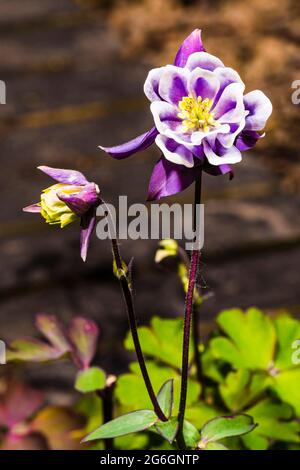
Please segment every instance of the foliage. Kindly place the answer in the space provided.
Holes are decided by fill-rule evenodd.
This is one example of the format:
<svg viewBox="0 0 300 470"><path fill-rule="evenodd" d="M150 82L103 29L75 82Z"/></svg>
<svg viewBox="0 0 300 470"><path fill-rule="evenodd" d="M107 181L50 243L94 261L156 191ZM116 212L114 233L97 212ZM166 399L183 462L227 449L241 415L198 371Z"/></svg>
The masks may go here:
<svg viewBox="0 0 300 470"><path fill-rule="evenodd" d="M2 397L0 403L0 423L3 429L0 448L48 448L52 449L79 448L103 449L105 438L114 438L115 449L167 449L176 448L177 419L180 385L180 347L182 340L182 320L153 317L149 326L139 327L139 333L150 376L161 407L167 417L167 422L159 421L152 409L137 363L132 361L127 372L119 376L116 382L101 369L91 364L95 354L98 330L93 322L83 318L73 320L68 328L60 324L55 316L38 315L37 326L48 342L31 339L13 341L8 354L10 361L27 362L69 359L78 367L74 383L75 388L80 395L71 408L46 405L41 394L9 381L10 392ZM254 307L244 312L238 308L220 312L216 320L218 328L211 336L206 346L199 347L204 379L201 384L197 381L193 347L190 351L190 372L186 416L183 432L186 448L202 450L292 448L300 446L299 403L297 395L299 388L300 366L292 363L292 345L300 336L300 322L285 313L273 319ZM103 405L107 392L114 396L114 420L103 424ZM125 340L125 349L133 351L132 340L129 333ZM22 406L18 407L20 393L24 397Z"/></svg>

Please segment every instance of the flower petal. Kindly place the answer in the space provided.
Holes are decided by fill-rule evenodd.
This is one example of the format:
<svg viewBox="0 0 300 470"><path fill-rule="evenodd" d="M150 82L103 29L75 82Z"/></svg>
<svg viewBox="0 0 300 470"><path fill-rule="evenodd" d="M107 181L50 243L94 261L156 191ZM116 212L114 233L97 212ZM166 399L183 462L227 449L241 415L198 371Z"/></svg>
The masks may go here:
<svg viewBox="0 0 300 470"><path fill-rule="evenodd" d="M218 58L206 52L196 52L192 54L191 54L188 59L185 67L191 71L198 67L208 70L213 71L218 67L224 67L224 65L222 61Z"/></svg>
<svg viewBox="0 0 300 470"><path fill-rule="evenodd" d="M161 157L155 166L151 176L148 191L148 201L158 200L163 197L164 197L176 194L182 191L192 184L201 171L200 167L191 169L183 166L175 164L167 160L163 157Z"/></svg>
<svg viewBox="0 0 300 470"><path fill-rule="evenodd" d="M261 130L265 127L266 122L270 116L272 112L272 104L268 97L260 90L254 90L244 96L245 109L249 111L249 113L246 118L246 123L245 130L252 130L256 131Z"/></svg>
<svg viewBox="0 0 300 470"><path fill-rule="evenodd" d="M177 105L181 99L189 94L187 84L189 74L187 70L182 68L177 67L170 65L165 66L159 82L159 94L163 99L169 103Z"/></svg>
<svg viewBox="0 0 300 470"><path fill-rule="evenodd" d="M22 210L25 212L35 213L39 213L41 212L41 208L40 203L37 203L33 204L23 208Z"/></svg>
<svg viewBox="0 0 300 470"><path fill-rule="evenodd" d="M189 91L192 95L197 97L201 96L203 99L207 98L213 101L216 96L220 87L220 83L218 79L213 72L199 68L195 68L191 73L189 79Z"/></svg>
<svg viewBox="0 0 300 470"><path fill-rule="evenodd" d="M144 86L144 92L148 99L151 101L161 100L161 98L159 94L159 82L162 74L165 68L166 67L159 67L161 68L157 68L150 70L146 79Z"/></svg>
<svg viewBox="0 0 300 470"><path fill-rule="evenodd" d="M262 134L262 135L255 131L247 131L243 130L239 135L236 140L235 145L240 151L246 151L252 148L256 145L257 141L265 136L265 134Z"/></svg>
<svg viewBox="0 0 300 470"><path fill-rule="evenodd" d="M46 166L40 166L37 168L58 182L63 184L80 185L84 185L88 183L87 179L85 177L82 173L79 172L74 170L64 169L53 168Z"/></svg>
<svg viewBox="0 0 300 470"><path fill-rule="evenodd" d="M245 109L244 105L243 98L244 85L240 83L230 83L224 90L219 100L213 109L214 114L214 118L221 123L233 123L240 122L244 119L245 115Z"/></svg>
<svg viewBox="0 0 300 470"><path fill-rule="evenodd" d="M182 121L178 116L178 108L171 104L161 101L156 101L151 104L150 108L153 115L155 124L157 129L159 133L163 134L170 129L170 130L174 131L178 130L179 126L181 127Z"/></svg>
<svg viewBox="0 0 300 470"><path fill-rule="evenodd" d="M204 141L203 144L203 149L209 163L213 165L232 164L240 162L242 158L240 151L236 147L232 146L232 147L228 149L221 146L217 146L213 149L208 142Z"/></svg>
<svg viewBox="0 0 300 470"><path fill-rule="evenodd" d="M139 151L143 151L153 144L158 133L155 126L145 133L123 144L116 146L110 147L106 147L98 146L103 150L114 158L119 159L126 158Z"/></svg>
<svg viewBox="0 0 300 470"><path fill-rule="evenodd" d="M184 41L180 47L178 51L175 60L173 64L179 67L185 67L189 56L194 53L205 50L202 43L201 36L201 29L195 29Z"/></svg>
<svg viewBox="0 0 300 470"><path fill-rule="evenodd" d="M95 226L96 220L96 210L95 208L91 208L88 212L81 217L81 221L80 244L80 249L81 257L83 261L86 261L87 254L89 246L91 236L93 232Z"/></svg>
<svg viewBox="0 0 300 470"><path fill-rule="evenodd" d="M222 146L228 148L233 146L237 136L241 132L245 125L245 119L243 118L240 123L233 123L229 124L230 130L228 133L220 134L217 135L217 137Z"/></svg>
<svg viewBox="0 0 300 470"><path fill-rule="evenodd" d="M243 85L245 88L245 86L242 80L237 72L233 69L229 67L219 67L214 70L214 73L218 78L220 82L220 87L218 93L216 97L216 101L218 101L225 88L232 83L239 83Z"/></svg>
<svg viewBox="0 0 300 470"><path fill-rule="evenodd" d="M156 144L162 152L165 158L173 163L181 165L190 168L194 166L194 160L193 153L188 149L184 146L169 138L162 135L158 135L156 139Z"/></svg>
<svg viewBox="0 0 300 470"><path fill-rule="evenodd" d="M57 197L67 205L74 213L80 217L85 213L92 207L98 205L100 201L99 194L99 190L97 186L93 183L88 183L90 184L85 185L81 191L77 193L69 194L61 191L57 192Z"/></svg>

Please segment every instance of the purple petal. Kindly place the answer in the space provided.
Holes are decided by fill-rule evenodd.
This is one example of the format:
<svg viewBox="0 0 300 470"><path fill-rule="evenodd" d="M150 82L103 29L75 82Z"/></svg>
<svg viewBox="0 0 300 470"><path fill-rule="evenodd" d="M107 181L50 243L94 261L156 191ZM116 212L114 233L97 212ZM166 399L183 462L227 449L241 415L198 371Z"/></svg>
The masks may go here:
<svg viewBox="0 0 300 470"><path fill-rule="evenodd" d="M191 95L196 97L200 96L204 99L207 98L213 101L216 96L220 86L220 82L213 72L197 68L191 74L189 78L189 91Z"/></svg>
<svg viewBox="0 0 300 470"><path fill-rule="evenodd" d="M229 173L230 175L230 179L234 178L233 177L233 172L231 168L228 164L223 164L218 166L209 164L209 163L210 162L206 161L203 167L203 171L204 171L209 174L215 176L224 175Z"/></svg>
<svg viewBox="0 0 300 470"><path fill-rule="evenodd" d="M216 76L217 76L220 82L220 88L216 97L216 101L218 101L225 88L232 83L239 83L245 86L238 73L233 69L229 67L219 67L214 70L215 77Z"/></svg>
<svg viewBox="0 0 300 470"><path fill-rule="evenodd" d="M243 96L244 86L239 83L230 83L224 90L217 104L213 109L215 119L222 123L233 123L240 122L244 119L245 115L245 109L243 100Z"/></svg>
<svg viewBox="0 0 300 470"><path fill-rule="evenodd" d="M249 113L246 118L246 123L245 130L249 130L258 131L264 128L266 123L272 112L272 104L268 97L260 90L256 90L249 93L244 96L244 100L245 108Z"/></svg>
<svg viewBox="0 0 300 470"><path fill-rule="evenodd" d="M202 43L201 36L201 29L195 29L184 41L180 47L177 53L174 64L179 67L183 67L186 65L188 57L192 54L196 52L205 51Z"/></svg>
<svg viewBox="0 0 300 470"><path fill-rule="evenodd" d="M172 139L159 134L156 139L156 143L162 152L165 158L171 162L177 164L190 168L194 166L194 160L193 153L187 148L183 145L178 143Z"/></svg>
<svg viewBox="0 0 300 470"><path fill-rule="evenodd" d="M87 179L85 177L82 173L79 172L74 170L64 169L53 168L46 166L40 166L37 168L58 182L63 184L78 185L84 185L88 183Z"/></svg>
<svg viewBox="0 0 300 470"><path fill-rule="evenodd" d="M150 181L148 191L148 201L158 200L163 197L176 194L182 191L192 184L201 171L201 167L191 168L187 168L181 165L174 164L163 157L161 157L155 166Z"/></svg>
<svg viewBox="0 0 300 470"><path fill-rule="evenodd" d="M217 68L220 67L224 67L224 65L220 59L206 52L197 52L189 56L186 66L187 69L191 71L195 69L196 68L201 68L206 70L213 71Z"/></svg>
<svg viewBox="0 0 300 470"><path fill-rule="evenodd" d="M232 164L240 162L242 158L240 151L236 147L232 146L231 148L225 148L218 144L213 148L211 146L207 141L203 141L203 149L209 163L212 165Z"/></svg>
<svg viewBox="0 0 300 470"><path fill-rule="evenodd" d="M159 94L162 98L164 100L172 104L177 105L180 100L184 97L189 95L187 84L188 78L188 72L184 69L169 65L167 65L164 70L159 82Z"/></svg>
<svg viewBox="0 0 300 470"><path fill-rule="evenodd" d="M143 151L153 144L158 133L155 127L154 127L147 132L139 136L132 140L120 145L112 147L99 147L114 158L119 159L126 158L139 151Z"/></svg>
<svg viewBox="0 0 300 470"><path fill-rule="evenodd" d="M163 72L165 67L159 67L161 68L157 68L150 70L146 79L144 86L144 92L148 99L152 102L152 101L161 100L161 98L159 94L159 84L160 78Z"/></svg>
<svg viewBox="0 0 300 470"><path fill-rule="evenodd" d="M96 208L91 208L90 211L83 215L81 219L80 243L80 251L81 257L84 262L86 261L88 249L89 247L90 239L94 229L96 221Z"/></svg>
<svg viewBox="0 0 300 470"><path fill-rule="evenodd" d="M263 138L264 134L262 135L255 131L242 131L236 140L235 145L240 151L246 151L254 147L259 139Z"/></svg>
<svg viewBox="0 0 300 470"><path fill-rule="evenodd" d="M166 133L167 130L177 131L179 126L181 127L182 121L178 116L178 108L171 104L163 101L156 101L151 104L150 109L153 115L154 120L157 130L162 134Z"/></svg>
<svg viewBox="0 0 300 470"><path fill-rule="evenodd" d="M85 213L92 207L98 205L100 201L99 195L99 191L97 187L94 183L88 183L80 192L76 193L70 194L60 191L57 194L58 198L64 202L74 213L80 217Z"/></svg>
<svg viewBox="0 0 300 470"><path fill-rule="evenodd" d="M33 204L29 206L23 208L22 210L25 212L35 213L39 213L41 212L41 208L39 203L35 203L37 204Z"/></svg>

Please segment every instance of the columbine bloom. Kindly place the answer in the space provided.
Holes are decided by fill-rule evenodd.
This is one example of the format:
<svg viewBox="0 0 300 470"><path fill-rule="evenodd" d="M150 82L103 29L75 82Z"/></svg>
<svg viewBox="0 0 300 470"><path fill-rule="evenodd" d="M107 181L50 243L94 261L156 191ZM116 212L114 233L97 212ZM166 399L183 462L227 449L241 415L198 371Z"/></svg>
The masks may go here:
<svg viewBox="0 0 300 470"><path fill-rule="evenodd" d="M96 209L102 201L99 195L99 187L94 183L88 181L82 173L74 170L58 169L40 165L39 169L54 179L57 183L44 190L41 195L41 201L22 209L26 212L40 213L47 223L54 225L58 224L62 228L74 221L80 220L81 229L80 242L81 257L85 262L91 235L95 226L96 218Z"/></svg>
<svg viewBox="0 0 300 470"><path fill-rule="evenodd" d="M119 159L128 157L138 151L146 149L155 142L162 152L162 156L156 164L149 184L148 199L153 200L182 191L194 181L202 170L214 175L224 174L228 173L232 175L231 165L240 162L242 158L241 152L252 148L263 135L259 133L264 127L272 111L271 101L259 89L244 95L245 86L237 72L223 64L220 59L206 52L201 41L201 30L195 30L182 44L176 56L174 64L154 69L149 72L144 87L144 91L151 104L150 108L154 119L155 127L144 134L122 145L108 148L100 147L113 157Z"/></svg>

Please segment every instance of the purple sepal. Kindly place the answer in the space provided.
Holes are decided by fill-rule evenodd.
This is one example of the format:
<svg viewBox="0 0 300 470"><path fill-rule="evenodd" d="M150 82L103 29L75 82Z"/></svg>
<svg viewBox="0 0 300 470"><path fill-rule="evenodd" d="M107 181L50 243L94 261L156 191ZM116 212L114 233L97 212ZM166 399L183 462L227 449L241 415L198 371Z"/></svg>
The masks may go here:
<svg viewBox="0 0 300 470"><path fill-rule="evenodd" d="M57 194L58 198L66 204L74 213L80 217L88 211L91 207L99 204L100 200L96 185L93 183L87 183L84 187L79 193L68 194L64 192L58 192Z"/></svg>
<svg viewBox="0 0 300 470"><path fill-rule="evenodd" d="M137 137L132 140L120 145L112 147L99 147L114 158L119 159L126 158L139 151L143 151L153 144L158 133L157 129L154 127L142 135Z"/></svg>
<svg viewBox="0 0 300 470"><path fill-rule="evenodd" d="M186 65L188 57L192 54L196 52L206 51L205 50L202 43L201 36L201 29L195 29L184 41L180 47L175 58L174 65L179 67L183 67Z"/></svg>
<svg viewBox="0 0 300 470"><path fill-rule="evenodd" d="M37 168L52 178L56 181L63 184L76 185L84 185L88 183L88 182L83 174L79 172L74 170L64 169L53 168L46 166L40 166Z"/></svg>
<svg viewBox="0 0 300 470"><path fill-rule="evenodd" d="M87 255L88 250L91 236L95 227L96 219L96 208L92 207L88 212L81 217L80 243L80 251L81 257L83 261L86 261Z"/></svg>
<svg viewBox="0 0 300 470"><path fill-rule="evenodd" d="M41 208L39 203L35 203L37 204L33 204L23 208L22 210L25 212L35 213L39 213L41 212Z"/></svg>
<svg viewBox="0 0 300 470"><path fill-rule="evenodd" d="M201 167L188 168L182 165L175 164L162 157L161 157L156 164L152 173L148 190L148 201L158 200L163 197L173 195L182 191L192 184L199 174L201 170Z"/></svg>
<svg viewBox="0 0 300 470"><path fill-rule="evenodd" d="M263 138L265 134L262 134L262 135L255 131L242 131L236 140L235 145L240 151L246 151L254 147L259 139Z"/></svg>

